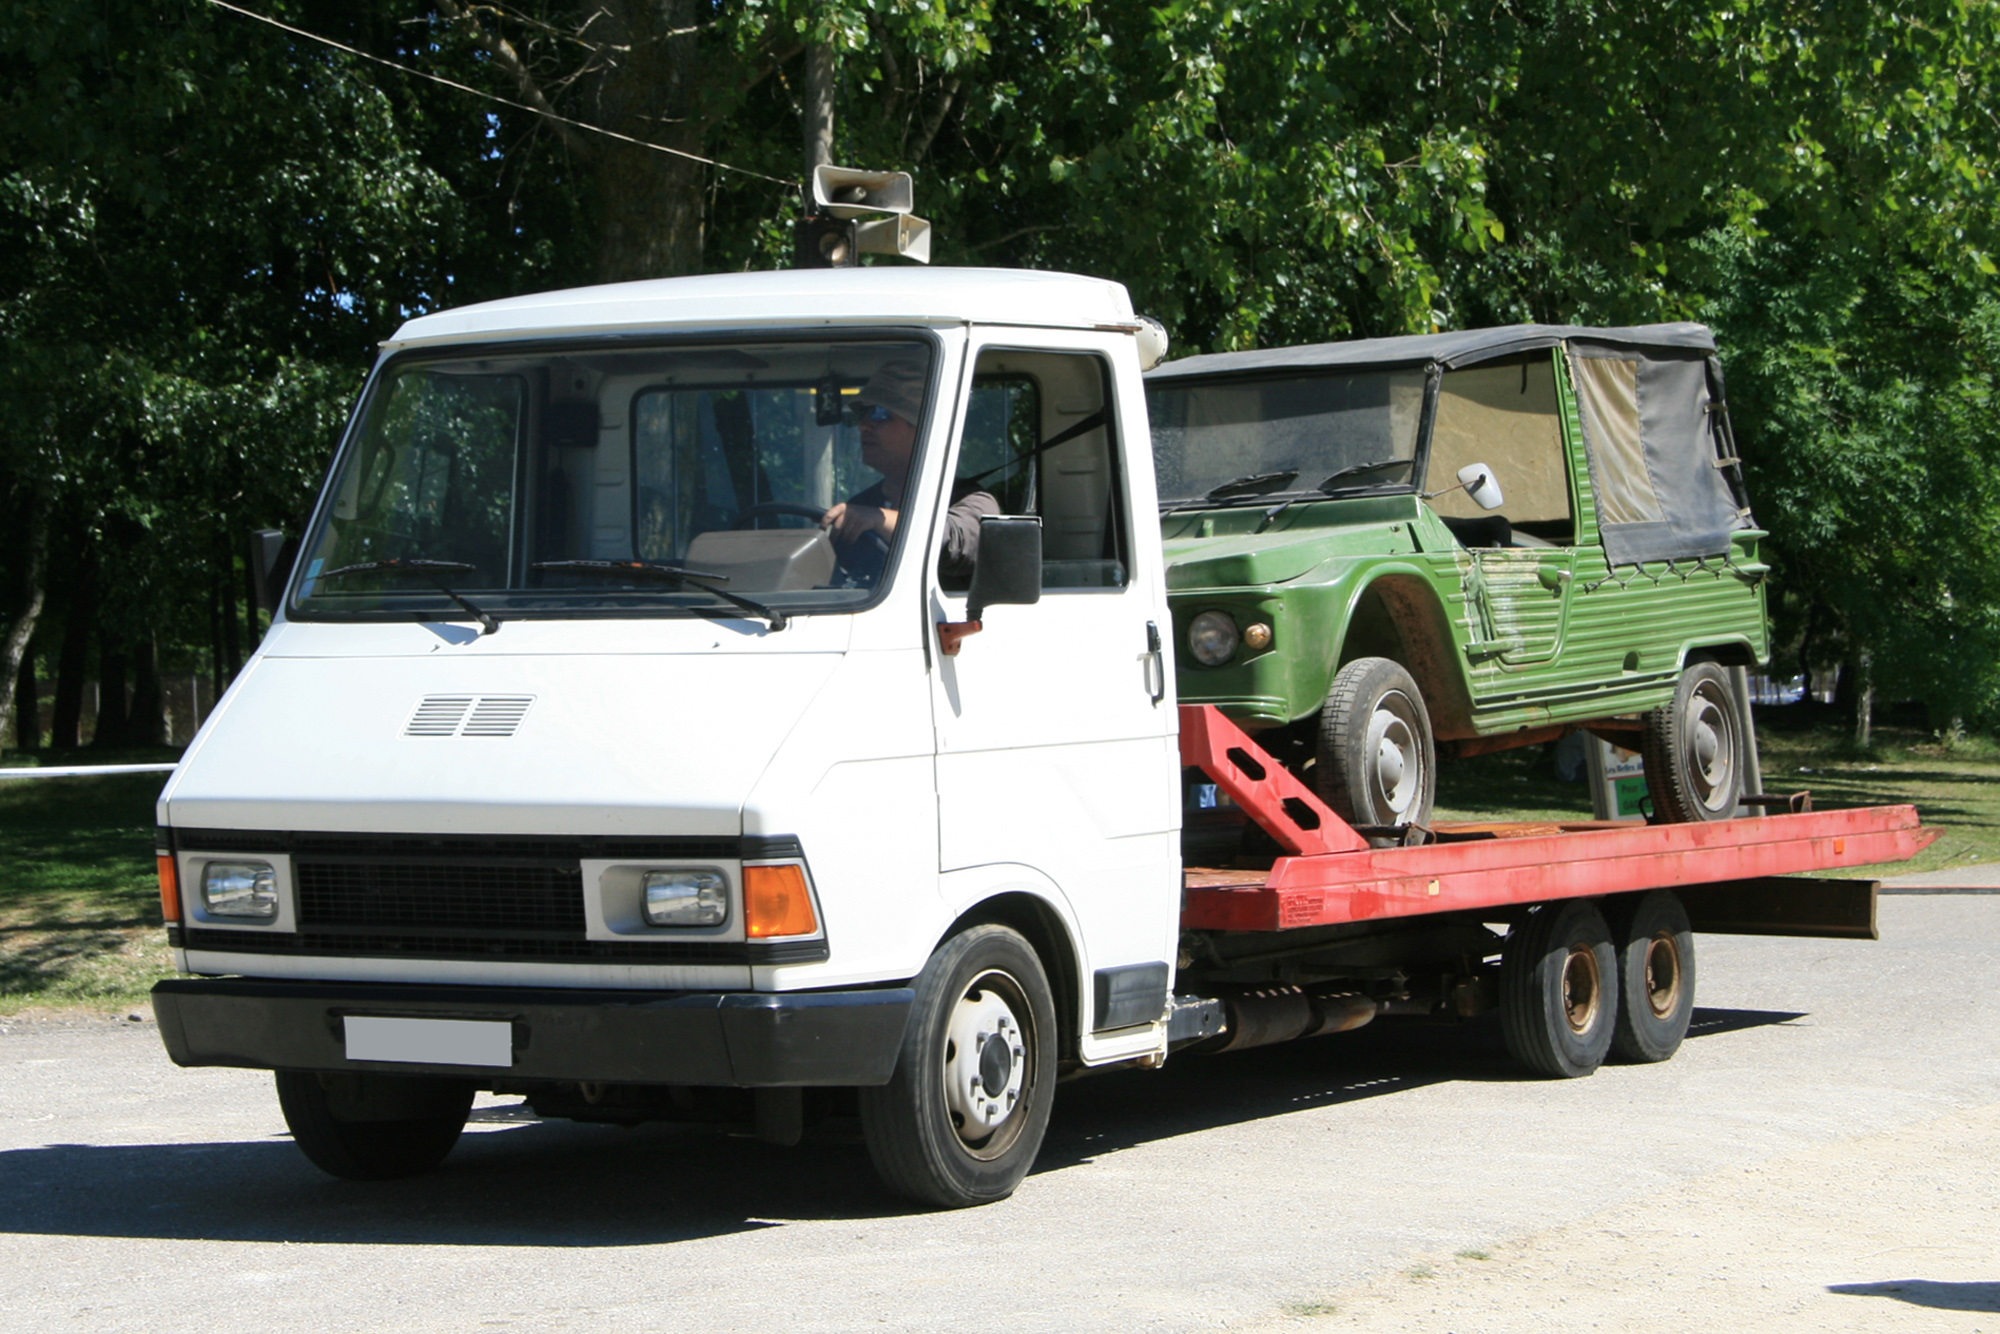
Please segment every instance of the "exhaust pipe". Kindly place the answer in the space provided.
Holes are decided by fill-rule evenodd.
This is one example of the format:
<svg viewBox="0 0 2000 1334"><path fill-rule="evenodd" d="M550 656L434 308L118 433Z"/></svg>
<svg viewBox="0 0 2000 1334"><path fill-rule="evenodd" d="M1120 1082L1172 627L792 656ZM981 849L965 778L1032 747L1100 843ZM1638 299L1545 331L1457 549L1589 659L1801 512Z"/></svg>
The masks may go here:
<svg viewBox="0 0 2000 1334"><path fill-rule="evenodd" d="M1229 1023L1225 1032L1195 1049L1207 1052L1233 1051L1355 1029L1372 1021L1380 1011L1376 1001L1353 992L1310 993L1297 986L1261 988L1222 997Z"/></svg>

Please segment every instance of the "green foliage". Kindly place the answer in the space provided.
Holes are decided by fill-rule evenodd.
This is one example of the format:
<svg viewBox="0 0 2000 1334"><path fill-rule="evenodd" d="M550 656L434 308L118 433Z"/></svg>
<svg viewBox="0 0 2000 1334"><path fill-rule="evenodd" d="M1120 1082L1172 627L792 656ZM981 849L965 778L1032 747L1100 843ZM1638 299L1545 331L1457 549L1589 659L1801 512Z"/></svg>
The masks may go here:
<svg viewBox="0 0 2000 1334"><path fill-rule="evenodd" d="M1593 322L1704 319L1719 331L1758 518L1770 531L1785 633L1819 663L1872 653L1878 678L1956 717L2000 715L2000 548L1987 543L2000 493L1992 399L2000 253L1994 182L2000 11L1974 0L1667 0L1636 7L1558 0L1368 6L1356 0L1023 0L739 0L739 4L269 0L264 10L383 57L783 180L800 173L804 50L822 42L838 55L836 161L912 169L941 262L1061 268L1117 278L1193 352L1530 320ZM20 0L0 15L0 515L52 503L69 546L107 571L104 616L199 641L203 593L249 526L298 524L374 341L417 311L607 276L777 266L789 256L794 190L609 141L366 63L190 0ZM22 559L0 541L0 579Z"/></svg>

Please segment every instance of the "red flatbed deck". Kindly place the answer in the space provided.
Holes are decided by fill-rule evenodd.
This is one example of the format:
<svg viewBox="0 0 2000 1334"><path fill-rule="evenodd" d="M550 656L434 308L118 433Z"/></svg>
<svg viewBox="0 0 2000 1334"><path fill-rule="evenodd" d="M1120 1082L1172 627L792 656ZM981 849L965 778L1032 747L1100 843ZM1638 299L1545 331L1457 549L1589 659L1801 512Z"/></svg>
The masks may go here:
<svg viewBox="0 0 2000 1334"><path fill-rule="evenodd" d="M1934 840L1938 831L1922 829L1915 807L1905 805L1751 817L1707 823L1649 825L1588 821L1518 825L1440 825L1449 840L1416 847L1374 848L1211 706L1182 706L1183 763L1203 769L1287 850L1266 871L1190 867L1184 883L1182 924L1187 929L1270 931L1415 915L1480 909L1659 888L1737 882L1793 873L1906 860Z"/></svg>

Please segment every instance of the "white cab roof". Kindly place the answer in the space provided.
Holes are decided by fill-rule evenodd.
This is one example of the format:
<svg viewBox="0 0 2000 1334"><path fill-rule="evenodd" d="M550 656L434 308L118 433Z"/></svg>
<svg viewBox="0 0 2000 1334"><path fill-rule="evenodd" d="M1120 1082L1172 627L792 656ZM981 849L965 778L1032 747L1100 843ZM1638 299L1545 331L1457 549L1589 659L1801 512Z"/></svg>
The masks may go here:
<svg viewBox="0 0 2000 1334"><path fill-rule="evenodd" d="M651 280L535 294L443 311L408 321L383 346L388 349L429 343L694 327L738 329L763 326L987 323L1047 327L1090 327L1134 324L1130 299L1123 285L1089 277L1027 270L883 267L718 274Z"/></svg>

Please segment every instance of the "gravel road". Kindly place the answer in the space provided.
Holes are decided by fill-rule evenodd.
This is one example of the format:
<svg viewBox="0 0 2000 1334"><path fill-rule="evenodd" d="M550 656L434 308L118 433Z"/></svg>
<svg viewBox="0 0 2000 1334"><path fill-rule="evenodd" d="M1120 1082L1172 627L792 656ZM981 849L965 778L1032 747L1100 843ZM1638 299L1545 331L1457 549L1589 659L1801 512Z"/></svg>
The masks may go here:
<svg viewBox="0 0 2000 1334"><path fill-rule="evenodd" d="M835 1133L791 1150L701 1131L543 1124L490 1097L443 1171L415 1181L365 1186L323 1178L291 1147L265 1075L172 1067L149 1021L0 1019L0 1326L10 1331L542 1331L1159 1330L1899 1329L2000 1330L2000 894L1935 892L1884 896L1880 943L1702 937L1696 1030L1676 1061L1555 1083L1518 1076L1490 1026L1390 1028L1065 1084L1039 1169L1011 1202L952 1215L910 1212L875 1187L859 1143Z"/></svg>

